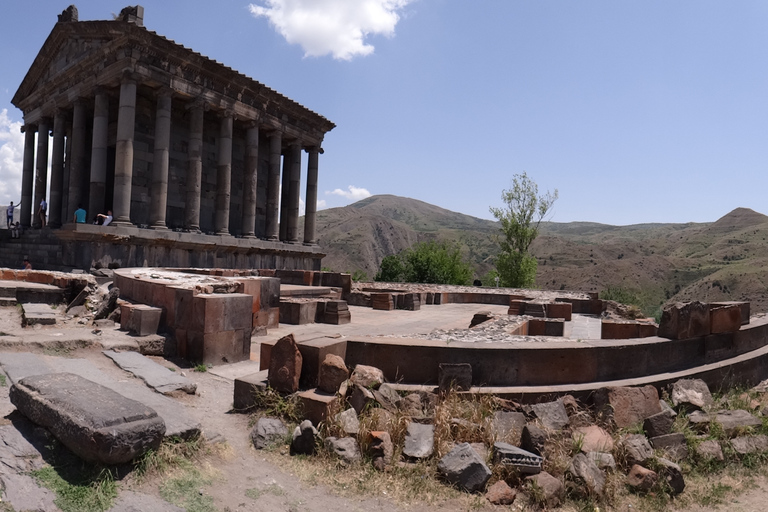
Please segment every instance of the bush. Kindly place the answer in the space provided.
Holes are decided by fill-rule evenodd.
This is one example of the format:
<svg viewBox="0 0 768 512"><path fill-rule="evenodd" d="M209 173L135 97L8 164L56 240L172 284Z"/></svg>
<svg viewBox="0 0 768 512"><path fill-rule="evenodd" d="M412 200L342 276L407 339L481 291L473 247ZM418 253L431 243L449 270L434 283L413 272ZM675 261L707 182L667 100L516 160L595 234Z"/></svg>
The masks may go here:
<svg viewBox="0 0 768 512"><path fill-rule="evenodd" d="M379 270L374 281L464 285L470 283L473 273L469 264L462 258L460 249L457 244L430 241L420 243L395 255L389 255L383 259Z"/></svg>

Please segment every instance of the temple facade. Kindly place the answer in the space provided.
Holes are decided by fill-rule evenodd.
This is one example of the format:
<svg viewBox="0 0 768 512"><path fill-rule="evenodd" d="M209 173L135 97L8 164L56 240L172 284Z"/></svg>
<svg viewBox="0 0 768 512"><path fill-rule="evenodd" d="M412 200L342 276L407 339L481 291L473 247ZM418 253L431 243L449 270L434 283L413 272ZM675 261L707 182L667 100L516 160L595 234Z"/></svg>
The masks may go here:
<svg viewBox="0 0 768 512"><path fill-rule="evenodd" d="M48 200L47 236L61 240L63 264L75 267L114 262L121 266L224 266L319 269L322 255L316 243L315 222L319 157L324 136L335 124L257 81L143 27L143 7L126 7L114 21L79 21L76 7L70 6L61 15L11 102L23 112L25 133L20 216L22 226L40 227L39 204ZM306 216L300 233L299 208L303 165L306 169ZM110 227L91 225L94 216L112 210L114 219ZM74 224L74 213L81 205L87 212L87 224Z"/></svg>

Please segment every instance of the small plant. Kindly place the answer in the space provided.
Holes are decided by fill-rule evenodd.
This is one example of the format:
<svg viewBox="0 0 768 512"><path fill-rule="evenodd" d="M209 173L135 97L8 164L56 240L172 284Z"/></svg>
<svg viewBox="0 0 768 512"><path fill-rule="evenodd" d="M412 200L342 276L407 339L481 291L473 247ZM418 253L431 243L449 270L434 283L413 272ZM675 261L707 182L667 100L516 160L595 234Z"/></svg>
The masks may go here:
<svg viewBox="0 0 768 512"><path fill-rule="evenodd" d="M256 389L253 394L254 400L254 408L261 411L265 415L278 417L293 423L299 423L303 418L302 405L300 400L296 394L284 396L272 388L268 387L264 389Z"/></svg>
<svg viewBox="0 0 768 512"><path fill-rule="evenodd" d="M5 375L4 374L0 374L0 387L6 387L7 385L7 380Z"/></svg>
<svg viewBox="0 0 768 512"><path fill-rule="evenodd" d="M206 364L202 363L199 364L198 364L194 367L194 371L204 373L202 372L207 372L208 368L208 367Z"/></svg>

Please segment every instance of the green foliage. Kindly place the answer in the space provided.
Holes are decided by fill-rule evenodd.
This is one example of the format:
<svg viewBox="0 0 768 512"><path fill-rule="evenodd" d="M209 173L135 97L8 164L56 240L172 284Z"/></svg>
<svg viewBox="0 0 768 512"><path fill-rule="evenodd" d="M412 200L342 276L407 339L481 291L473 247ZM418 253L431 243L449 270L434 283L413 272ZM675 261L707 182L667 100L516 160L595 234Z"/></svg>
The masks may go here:
<svg viewBox="0 0 768 512"><path fill-rule="evenodd" d="M117 487L112 473L108 470L92 466L88 468L55 468L51 466L46 466L31 473L39 484L53 491L56 495L55 503L63 512L101 512L110 509L117 494Z"/></svg>
<svg viewBox="0 0 768 512"><path fill-rule="evenodd" d="M610 286L599 294L599 295L602 300L610 300L627 305L640 305L640 300L637 295L637 294L632 291L622 287Z"/></svg>
<svg viewBox="0 0 768 512"><path fill-rule="evenodd" d="M260 411L267 416L275 416L290 422L298 424L302 421L303 417L302 403L296 394L284 396L277 391L270 387L263 389L258 388L253 391L254 404L254 408Z"/></svg>
<svg viewBox="0 0 768 512"><path fill-rule="evenodd" d="M199 364L198 364L194 367L194 371L204 373L202 372L207 372L208 368L206 364L202 363Z"/></svg>
<svg viewBox="0 0 768 512"><path fill-rule="evenodd" d="M558 191L539 195L537 184L524 173L513 176L512 188L502 191L502 199L505 204L502 208L491 207L490 211L501 224L501 234L498 238L500 253L495 264L501 280L501 285L507 287L529 287L534 285L537 265L536 260L529 253L530 246L538 235L540 224L558 197Z"/></svg>
<svg viewBox="0 0 768 512"><path fill-rule="evenodd" d="M367 282L368 278L367 273L363 271L358 269L351 273L351 279L355 282Z"/></svg>
<svg viewBox="0 0 768 512"><path fill-rule="evenodd" d="M375 279L377 281L464 285L469 284L473 275L472 268L462 257L460 247L456 244L441 242L430 241L420 243L395 255L390 255L384 258Z"/></svg>
<svg viewBox="0 0 768 512"><path fill-rule="evenodd" d="M216 512L212 497L201 492L202 487L211 484L211 479L203 475L200 471L195 468L190 468L180 475L165 481L161 484L159 490L161 497L170 503L182 507L189 512Z"/></svg>

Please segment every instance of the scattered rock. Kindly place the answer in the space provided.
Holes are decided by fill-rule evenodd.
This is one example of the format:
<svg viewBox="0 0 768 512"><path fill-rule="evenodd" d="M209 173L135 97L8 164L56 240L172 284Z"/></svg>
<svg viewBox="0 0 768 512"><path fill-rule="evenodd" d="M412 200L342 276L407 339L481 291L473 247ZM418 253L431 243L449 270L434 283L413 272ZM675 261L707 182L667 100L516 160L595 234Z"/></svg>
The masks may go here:
<svg viewBox="0 0 768 512"><path fill-rule="evenodd" d="M391 427L394 421L394 417L392 413L382 408L374 408L371 412L371 429L377 431L388 431Z"/></svg>
<svg viewBox="0 0 768 512"><path fill-rule="evenodd" d="M627 463L631 465L641 465L647 463L654 455L653 450L646 437L641 434L632 434L623 438L621 442L621 446L624 451Z"/></svg>
<svg viewBox="0 0 768 512"><path fill-rule="evenodd" d="M302 356L292 334L288 335L278 340L272 348L270 358L268 377L268 383L272 388L281 393L293 393L298 390L302 364Z"/></svg>
<svg viewBox="0 0 768 512"><path fill-rule="evenodd" d="M407 428L405 439L405 445L402 453L408 457L419 459L427 458L432 455L434 448L434 426L410 422Z"/></svg>
<svg viewBox="0 0 768 512"><path fill-rule="evenodd" d="M94 316L94 320L98 320L107 318L107 316L115 310L120 293L119 287L113 286L105 297L96 308Z"/></svg>
<svg viewBox="0 0 768 512"><path fill-rule="evenodd" d="M645 419L643 424L643 428L648 437L656 437L670 433L675 420L676 414L670 407Z"/></svg>
<svg viewBox="0 0 768 512"><path fill-rule="evenodd" d="M316 449L316 439L318 432L310 420L304 420L300 425L295 428L290 449L290 455L305 454L314 454Z"/></svg>
<svg viewBox="0 0 768 512"><path fill-rule="evenodd" d="M509 505L513 503L516 497L516 491L509 486L504 480L499 480L488 489L486 493L486 498L491 504L498 505Z"/></svg>
<svg viewBox="0 0 768 512"><path fill-rule="evenodd" d="M391 385L384 383L382 383L377 390L372 391L375 399L382 407L390 412L394 413L396 412L400 401L400 397L396 390Z"/></svg>
<svg viewBox="0 0 768 512"><path fill-rule="evenodd" d="M534 404L531 406L534 413L538 419L540 419L545 428L552 430L560 430L567 426L569 422L567 412L562 401L557 399L556 401L544 403Z"/></svg>
<svg viewBox="0 0 768 512"><path fill-rule="evenodd" d="M752 453L760 453L768 451L768 436L762 435L756 435L754 436L747 436L737 437L731 440L731 444L734 450L739 454L744 455Z"/></svg>
<svg viewBox="0 0 768 512"><path fill-rule="evenodd" d="M383 373L380 369L370 366L357 364L350 378L353 383L368 389L377 389L384 381L384 377Z"/></svg>
<svg viewBox="0 0 768 512"><path fill-rule="evenodd" d="M420 395L417 393L411 393L401 399L398 403L400 410L406 414L418 418L423 417L424 413Z"/></svg>
<svg viewBox="0 0 768 512"><path fill-rule="evenodd" d="M679 466L673 462L661 457L657 457L657 462L663 467L659 472L661 477L665 478L671 490L673 495L682 493L685 487L685 483L680 466Z"/></svg>
<svg viewBox="0 0 768 512"><path fill-rule="evenodd" d="M642 422L647 418L662 411L661 410L658 393L655 387L650 385L641 387L617 387L601 388L595 393L594 400L596 409L608 419L612 419L617 428L631 427Z"/></svg>
<svg viewBox="0 0 768 512"><path fill-rule="evenodd" d="M495 411L491 426L495 441L501 441L516 445L520 444L523 430L526 425L525 415L520 412Z"/></svg>
<svg viewBox="0 0 768 512"><path fill-rule="evenodd" d="M370 440L368 449L371 457L374 468L380 471L384 471L391 463L394 449L389 432L383 431L372 431L370 434Z"/></svg>
<svg viewBox="0 0 768 512"><path fill-rule="evenodd" d="M481 443L470 443L470 445L475 451L481 459L481 460L486 461L489 459L489 451L485 444Z"/></svg>
<svg viewBox="0 0 768 512"><path fill-rule="evenodd" d="M349 372L344 361L340 356L333 354L327 354L320 366L318 373L318 382L317 387L322 391L333 394L339 391L341 384L349 378Z"/></svg>
<svg viewBox="0 0 768 512"><path fill-rule="evenodd" d="M688 456L688 452L686 440L684 434L680 433L673 433L655 437L650 439L650 442L653 448L663 450L667 455L676 460L680 460L684 459Z"/></svg>
<svg viewBox="0 0 768 512"><path fill-rule="evenodd" d="M349 464L359 462L362 458L360 448L356 440L351 437L337 438L332 436L325 439L324 442L326 448L337 456L345 463Z"/></svg>
<svg viewBox="0 0 768 512"><path fill-rule="evenodd" d="M596 425L591 425L584 427L580 427L573 430L572 437L575 443L581 443L581 452L612 452L614 447L614 443L610 434L600 427Z"/></svg>
<svg viewBox="0 0 768 512"><path fill-rule="evenodd" d="M759 427L762 425L762 421L747 411L743 410L728 410L719 412L715 416L714 421L721 426L723 430L728 436L732 436L740 430L749 427Z"/></svg>
<svg viewBox="0 0 768 512"><path fill-rule="evenodd" d="M598 468L602 469L606 469L616 470L616 463L614 458L612 454L608 453L598 452L589 452L585 454L596 464Z"/></svg>
<svg viewBox="0 0 768 512"><path fill-rule="evenodd" d="M631 468L627 478L628 485L634 488L645 491L651 489L657 481L658 477L657 473L638 464L634 464Z"/></svg>
<svg viewBox="0 0 768 512"><path fill-rule="evenodd" d="M568 472L576 481L585 485L589 492L598 495L602 495L605 484L605 478L602 472L592 460L582 453L578 453L572 460L568 468Z"/></svg>
<svg viewBox="0 0 768 512"><path fill-rule="evenodd" d="M263 449L275 444L284 442L289 432L282 420L275 418L264 417L259 419L253 428L250 435L252 443L256 449Z"/></svg>
<svg viewBox="0 0 768 512"><path fill-rule="evenodd" d="M353 407L357 414L360 414L368 404L374 401L374 397L371 391L366 388L359 385L352 385L352 391L348 398L349 404Z"/></svg>
<svg viewBox="0 0 768 512"><path fill-rule="evenodd" d="M354 408L350 408L336 415L335 419L339 422L343 431L349 435L357 435L360 429L360 425L357 412Z"/></svg>
<svg viewBox="0 0 768 512"><path fill-rule="evenodd" d="M526 425L523 429L520 446L525 450L537 455L541 455L548 437L546 431L534 425Z"/></svg>
<svg viewBox="0 0 768 512"><path fill-rule="evenodd" d="M707 384L702 379L682 379L675 382L672 387L671 397L673 404L676 408L689 411L700 409L707 409L713 406L714 402Z"/></svg>
<svg viewBox="0 0 768 512"><path fill-rule="evenodd" d="M551 508L557 507L561 502L564 492L564 486L560 480L546 472L540 472L540 473L526 477L525 480L528 486L532 488L532 492L537 499L535 501L540 501L547 506Z"/></svg>
<svg viewBox="0 0 768 512"><path fill-rule="evenodd" d="M687 419L691 426L700 431L704 429L715 418L715 414L706 413L699 410L695 410L689 414Z"/></svg>
<svg viewBox="0 0 768 512"><path fill-rule="evenodd" d="M482 490L491 476L491 472L484 462L472 448L468 443L461 443L452 450L439 461L437 467L441 475L449 482L471 492Z"/></svg>
<svg viewBox="0 0 768 512"><path fill-rule="evenodd" d="M540 472L542 468L543 458L540 456L504 442L496 442L493 446L493 458L496 463L515 467L522 473L531 474L535 474Z"/></svg>
<svg viewBox="0 0 768 512"><path fill-rule="evenodd" d="M469 391L472 384L472 366L468 363L440 363L438 366L438 386L441 391L447 391L452 388L461 391Z"/></svg>
<svg viewBox="0 0 768 512"><path fill-rule="evenodd" d="M698 456L705 459L715 459L720 461L724 461L724 456L720 445L718 441L714 440L708 440L702 442L697 446L695 450Z"/></svg>

